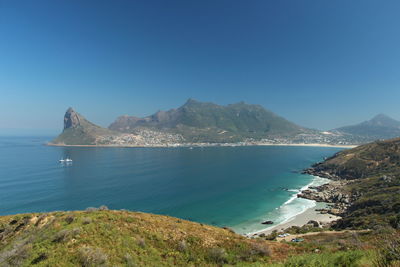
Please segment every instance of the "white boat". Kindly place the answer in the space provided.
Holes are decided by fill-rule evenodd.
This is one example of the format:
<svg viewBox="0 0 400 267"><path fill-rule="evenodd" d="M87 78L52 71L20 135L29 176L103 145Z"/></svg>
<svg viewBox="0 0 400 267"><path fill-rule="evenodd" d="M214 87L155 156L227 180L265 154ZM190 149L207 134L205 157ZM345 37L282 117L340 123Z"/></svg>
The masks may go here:
<svg viewBox="0 0 400 267"><path fill-rule="evenodd" d="M72 159L68 158L64 159L60 159L59 162L72 162Z"/></svg>

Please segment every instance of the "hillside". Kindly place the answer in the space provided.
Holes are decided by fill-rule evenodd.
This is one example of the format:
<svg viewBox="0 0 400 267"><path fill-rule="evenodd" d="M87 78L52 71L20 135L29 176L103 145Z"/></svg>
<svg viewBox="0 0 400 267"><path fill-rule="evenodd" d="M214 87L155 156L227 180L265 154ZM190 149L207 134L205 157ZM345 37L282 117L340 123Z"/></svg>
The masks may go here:
<svg viewBox="0 0 400 267"><path fill-rule="evenodd" d="M0 266L151 266L215 266L225 263L235 264L239 263L248 264L253 262L266 263L271 260L271 254L282 255L283 251L289 250L288 246L276 244L272 249L266 241L258 240L251 240L235 234L229 230L223 229L170 217L143 213L122 211L113 211L91 208L86 211L68 212L55 212L43 214L29 214L0 217Z"/></svg>
<svg viewBox="0 0 400 267"><path fill-rule="evenodd" d="M388 226L400 230L400 138L383 141L378 141L348 150L342 151L323 162L316 164L307 172L311 174L336 180L340 180L344 181L344 186L335 189L332 202L343 205L348 206L342 215L344 217L337 225L338 228L374 228L380 226Z"/></svg>
<svg viewBox="0 0 400 267"><path fill-rule="evenodd" d="M133 132L139 128L147 128L176 133L182 135L188 142L236 142L241 141L245 138L254 138L258 139L262 138L278 136L282 137L293 136L297 134L312 132L312 131L298 126L275 114L258 105L252 105L242 102L225 106L210 103L200 102L190 98L184 105L176 109L172 109L167 111L160 111L150 116L143 118L139 118L131 116L124 116L120 117L108 127L109 129L128 133Z"/></svg>
<svg viewBox="0 0 400 267"><path fill-rule="evenodd" d="M395 120L383 114L380 114L369 120L355 125L347 126L339 128L332 130L332 132L338 133L349 136L360 140L364 143L373 141L381 139L389 139L393 138L400 137L400 121Z"/></svg>
<svg viewBox="0 0 400 267"><path fill-rule="evenodd" d="M99 209L89 208L85 211L59 212L14 215L0 217L0 267L15 266L129 266L233 266L313 266L317 267L340 266L372 266L364 263L368 261L369 236L359 236L359 241L355 242L353 233L326 234L322 233L307 237L303 244L274 242L261 239L249 239L234 233L228 229L219 228L170 217L137 212L119 211L111 211L101 206Z"/></svg>

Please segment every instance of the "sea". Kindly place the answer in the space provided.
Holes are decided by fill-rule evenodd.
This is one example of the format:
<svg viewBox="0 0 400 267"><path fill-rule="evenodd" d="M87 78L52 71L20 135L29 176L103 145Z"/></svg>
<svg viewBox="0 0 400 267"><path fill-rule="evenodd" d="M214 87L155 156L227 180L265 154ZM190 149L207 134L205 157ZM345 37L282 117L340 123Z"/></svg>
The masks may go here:
<svg viewBox="0 0 400 267"><path fill-rule="evenodd" d="M311 185L323 184L327 181L322 178L301 174L301 170L343 149L328 147L258 146L224 147L162 148L60 147L43 145L55 137L49 136L21 136L15 137L0 136L0 215L23 213L74 210L78 210L105 205L110 209L122 209L167 215L211 225L229 227L241 234L251 233L268 227L260 223L267 220L273 221L275 225L289 220L296 215L316 205L314 201L297 198L295 194ZM71 158L73 163L59 163L62 158Z"/></svg>

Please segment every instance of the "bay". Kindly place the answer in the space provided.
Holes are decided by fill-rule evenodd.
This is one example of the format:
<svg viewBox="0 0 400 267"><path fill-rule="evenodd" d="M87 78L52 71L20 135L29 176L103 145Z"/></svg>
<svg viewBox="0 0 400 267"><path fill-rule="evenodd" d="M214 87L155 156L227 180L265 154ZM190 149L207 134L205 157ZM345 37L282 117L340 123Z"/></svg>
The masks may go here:
<svg viewBox="0 0 400 267"><path fill-rule="evenodd" d="M298 190L316 180L312 176L300 174L301 170L341 150L340 148L271 146L181 148L111 148L89 147L52 147L43 145L53 137L4 137L0 138L0 215L34 212L45 212L59 210L78 210L105 205L112 209L124 209L168 215L203 223L219 226L227 226L242 234L266 228L260 222L267 219L279 223L309 208L313 202L294 198ZM60 164L57 160L68 157L73 160L73 164Z"/></svg>

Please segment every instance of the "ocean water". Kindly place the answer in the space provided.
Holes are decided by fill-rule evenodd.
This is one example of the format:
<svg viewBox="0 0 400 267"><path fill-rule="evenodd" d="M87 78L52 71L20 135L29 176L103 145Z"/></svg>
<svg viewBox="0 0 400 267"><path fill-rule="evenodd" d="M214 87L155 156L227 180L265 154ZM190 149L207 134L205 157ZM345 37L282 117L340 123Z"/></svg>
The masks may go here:
<svg viewBox="0 0 400 267"><path fill-rule="evenodd" d="M115 148L73 147L51 147L42 145L53 137L0 137L0 215L31 212L42 212L58 210L77 210L105 205L112 209L123 209L163 214L199 222L220 226L228 226L241 233L250 233L267 227L260 222L271 219L276 224L287 220L315 204L311 201L294 197L299 191L312 183L317 184L325 183L323 179L298 173L303 169L318 161L339 151L339 148L266 146L260 147L227 147L185 148ZM67 157L73 159L73 164L60 164L58 160Z"/></svg>

